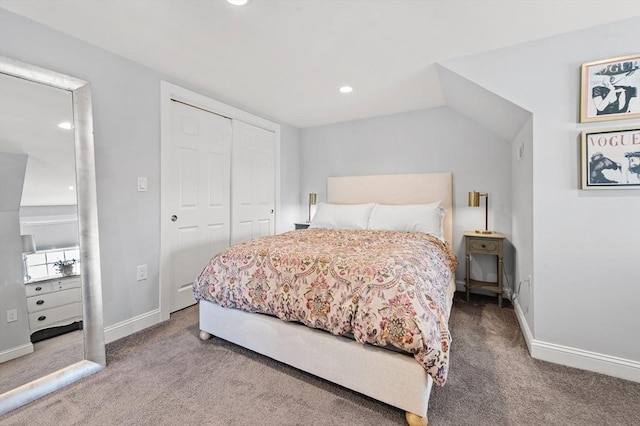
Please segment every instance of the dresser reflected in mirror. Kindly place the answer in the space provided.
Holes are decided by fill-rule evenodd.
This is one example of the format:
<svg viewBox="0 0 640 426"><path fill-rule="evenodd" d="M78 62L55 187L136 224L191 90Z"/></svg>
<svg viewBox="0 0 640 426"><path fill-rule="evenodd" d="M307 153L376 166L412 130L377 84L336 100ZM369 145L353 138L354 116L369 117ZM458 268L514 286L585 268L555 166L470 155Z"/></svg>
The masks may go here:
<svg viewBox="0 0 640 426"><path fill-rule="evenodd" d="M0 415L105 367L105 361L97 222L97 214L90 86L81 80L0 56L0 287Z"/></svg>

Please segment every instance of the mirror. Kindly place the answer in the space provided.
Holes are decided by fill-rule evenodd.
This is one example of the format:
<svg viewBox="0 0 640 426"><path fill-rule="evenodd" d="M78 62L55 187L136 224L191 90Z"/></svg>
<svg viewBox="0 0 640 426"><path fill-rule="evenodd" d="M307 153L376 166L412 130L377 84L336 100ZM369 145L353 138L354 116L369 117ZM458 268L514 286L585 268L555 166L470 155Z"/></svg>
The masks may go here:
<svg viewBox="0 0 640 426"><path fill-rule="evenodd" d="M67 145L74 147L65 154L63 149L47 156L53 167L66 162L75 165L75 179L61 173L59 183L65 186L71 194L74 188L76 197L68 195L63 201L49 201L48 203L62 203L57 212L75 227L74 214L68 210L77 196L77 235L68 237L65 250L53 250L51 265L45 260L45 269L58 261L77 255L78 259L72 258L74 262L61 262L75 264L75 272L71 269L69 279L78 281L78 290L81 295L82 304L77 313L82 319L82 339L84 343L84 353L81 359L56 371L7 391L0 395L0 415L5 413L104 368L106 364L102 309L95 173L92 112L90 85L82 80L0 56L0 75L6 83L6 78L19 78L34 86L44 85L48 89L62 89L71 102L72 118L70 125L73 136ZM19 207L22 198L37 197L37 194L22 193L22 186L26 179L33 179L26 173L28 157L25 153L1 153L0 164L3 177L11 177L0 181L2 241L0 245L0 329L3 345L0 349L0 356L15 351L19 352L27 332L27 342L31 331L23 326L27 322L26 301L25 280L29 281L28 270L43 276L44 272L37 272L37 268L42 269L42 262L29 265L23 253L29 253L29 237L21 238L20 231L25 229L25 223L20 224ZM60 267L57 274L66 275ZM42 196L52 195L47 190ZM0 85L0 94L5 89ZM17 326L22 323L23 331Z"/></svg>
<svg viewBox="0 0 640 426"><path fill-rule="evenodd" d="M72 98L71 92L0 73L0 158L4 161L0 171L2 183L0 209L6 217L0 232L3 247L11 252L1 263L11 263L19 261L13 241L17 242L15 212L18 212L20 238L24 271L22 284L16 267L2 268L0 274L3 280L2 312L14 311L13 321L2 325L0 342L0 394L83 359L81 280L79 274L77 203L75 191L75 171Z"/></svg>

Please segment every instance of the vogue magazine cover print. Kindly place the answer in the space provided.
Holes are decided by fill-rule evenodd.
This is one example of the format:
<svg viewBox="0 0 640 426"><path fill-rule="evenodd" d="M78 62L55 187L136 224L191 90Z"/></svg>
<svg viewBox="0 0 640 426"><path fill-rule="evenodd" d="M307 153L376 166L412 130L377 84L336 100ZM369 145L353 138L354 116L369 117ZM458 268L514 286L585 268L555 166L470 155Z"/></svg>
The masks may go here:
<svg viewBox="0 0 640 426"><path fill-rule="evenodd" d="M582 135L582 189L588 189L599 188L603 189L610 188L640 188L640 129L635 128L631 129L613 129L598 131L585 131Z"/></svg>
<svg viewBox="0 0 640 426"><path fill-rule="evenodd" d="M582 97L581 122L594 121L624 119L640 117L640 55L588 63L582 66Z"/></svg>

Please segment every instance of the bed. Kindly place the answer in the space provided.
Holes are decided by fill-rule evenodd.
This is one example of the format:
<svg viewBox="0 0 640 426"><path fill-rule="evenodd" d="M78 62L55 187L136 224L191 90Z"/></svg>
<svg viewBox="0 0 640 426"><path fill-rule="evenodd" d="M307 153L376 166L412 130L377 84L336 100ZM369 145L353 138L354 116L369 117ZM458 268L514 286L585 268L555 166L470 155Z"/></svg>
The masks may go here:
<svg viewBox="0 0 640 426"><path fill-rule="evenodd" d="M450 341L447 325L454 291L455 256L451 250L452 232L452 177L450 173L344 177L330 177L327 183L327 208L343 208L350 212L373 203L367 221L368 230L325 229L320 219L308 230L292 231L278 236L295 256L275 255L257 244L274 244L274 240L245 242L213 257L194 284L194 294L199 302L201 339L205 340L216 336L406 411L408 425L426 425L429 396L433 384L442 385L446 379ZM427 255L414 254L426 249L439 265L447 262L449 275L442 266L430 273L428 278L411 278L405 273L395 273L393 281L407 288L407 283L434 281L427 296L419 296L420 304L394 297L394 288L384 282L389 274L379 273L389 265L384 264L371 267L375 285L352 283L341 275L349 267L341 267L342 259L396 244L409 254L410 260L389 260L404 269L422 273ZM422 232L404 232L375 230L372 212L379 206L427 205L436 201L443 210L439 239ZM370 319L389 311L389 305L380 305L375 296L385 301L396 300L398 306L409 306L420 315L421 321L411 322L413 331L393 334L389 319L380 330ZM300 261L299 246L306 247L313 240L331 241L331 247L344 245L336 260L323 260L324 251L308 256L311 261ZM282 296L270 297L258 283L276 283L290 292L291 279L306 283L302 294L292 302L282 303ZM326 298L312 297L318 289L309 283L324 282L322 277L340 280L345 278L344 286L353 286L340 293L329 295L336 306L325 304ZM251 278L252 288L239 287L234 278L243 274ZM273 263L281 263L281 257L296 264L285 265L285 272L273 268ZM344 320L345 315L354 321L351 329ZM259 303L248 307L242 306L250 299ZM403 297L414 293L401 290L398 294ZM329 263L333 266L331 272L323 269ZM372 287L377 291L364 291ZM395 214L386 219L394 220Z"/></svg>

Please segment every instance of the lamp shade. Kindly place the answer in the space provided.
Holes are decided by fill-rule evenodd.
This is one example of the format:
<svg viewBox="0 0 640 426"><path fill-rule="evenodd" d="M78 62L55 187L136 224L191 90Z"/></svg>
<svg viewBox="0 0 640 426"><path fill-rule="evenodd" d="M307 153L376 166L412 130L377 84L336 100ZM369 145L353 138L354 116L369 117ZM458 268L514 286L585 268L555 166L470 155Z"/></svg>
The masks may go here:
<svg viewBox="0 0 640 426"><path fill-rule="evenodd" d="M28 235L21 235L22 251L25 254L31 254L36 252L36 246L35 239L34 235L30 234L26 234Z"/></svg>
<svg viewBox="0 0 640 426"><path fill-rule="evenodd" d="M308 208L309 206L308 222L311 222L312 216L312 206L315 206L317 203L317 193L309 193L309 203Z"/></svg>
<svg viewBox="0 0 640 426"><path fill-rule="evenodd" d="M472 191L468 193L468 205L471 207L479 207L480 203L480 193L476 191Z"/></svg>

